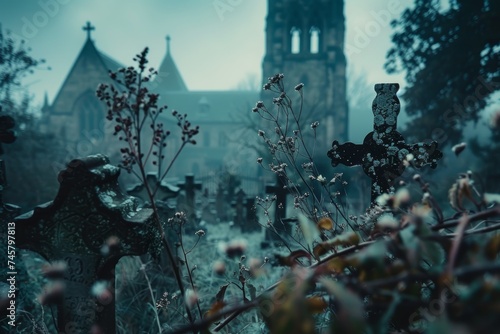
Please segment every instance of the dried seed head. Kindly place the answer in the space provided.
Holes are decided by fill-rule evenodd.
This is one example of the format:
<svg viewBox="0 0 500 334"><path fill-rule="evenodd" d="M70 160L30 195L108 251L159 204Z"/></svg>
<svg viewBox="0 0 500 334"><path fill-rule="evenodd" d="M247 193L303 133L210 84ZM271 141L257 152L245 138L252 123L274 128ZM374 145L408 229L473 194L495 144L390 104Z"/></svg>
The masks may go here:
<svg viewBox="0 0 500 334"><path fill-rule="evenodd" d="M63 261L56 261L50 264L42 266L42 273L46 278L51 279L62 279L67 268L67 263Z"/></svg>
<svg viewBox="0 0 500 334"><path fill-rule="evenodd" d="M212 267L213 271L218 275L224 275L225 271L226 271L226 267L224 262L219 260L217 261L215 261Z"/></svg>

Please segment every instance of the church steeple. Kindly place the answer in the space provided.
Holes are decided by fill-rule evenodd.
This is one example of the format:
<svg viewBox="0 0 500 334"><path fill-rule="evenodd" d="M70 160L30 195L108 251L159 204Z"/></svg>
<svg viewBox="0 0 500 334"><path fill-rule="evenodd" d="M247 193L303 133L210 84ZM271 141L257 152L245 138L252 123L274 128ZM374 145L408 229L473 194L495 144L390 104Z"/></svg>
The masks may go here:
<svg viewBox="0 0 500 334"><path fill-rule="evenodd" d="M330 141L336 139L347 140L348 118L346 96L346 79L345 75L346 63L344 52L345 21L343 0L268 0L268 13L266 21L266 52L263 63L263 82L267 83L267 78L277 73L284 73L288 91L293 88L297 83L304 83L307 92L305 110L314 110L315 116L326 126L327 132L325 140Z"/></svg>
<svg viewBox="0 0 500 334"><path fill-rule="evenodd" d="M167 54L170 54L170 42L171 38L170 35L168 35L166 36L167 46Z"/></svg>
<svg viewBox="0 0 500 334"><path fill-rule="evenodd" d="M170 47L171 38L168 34L166 37L166 45L167 47L166 54L159 68L157 77L155 80L158 84L158 88L160 92L171 91L188 91L187 87L172 57L171 52L171 45Z"/></svg>
<svg viewBox="0 0 500 334"><path fill-rule="evenodd" d="M48 100L48 96L47 92L45 92L44 97L44 102L41 110L42 114L48 114L50 111L50 106Z"/></svg>

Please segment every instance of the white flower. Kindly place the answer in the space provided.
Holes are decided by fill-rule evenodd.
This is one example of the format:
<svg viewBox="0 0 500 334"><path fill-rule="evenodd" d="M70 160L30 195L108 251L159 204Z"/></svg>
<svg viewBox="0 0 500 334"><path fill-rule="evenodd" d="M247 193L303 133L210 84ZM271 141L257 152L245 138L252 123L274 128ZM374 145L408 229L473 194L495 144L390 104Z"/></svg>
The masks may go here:
<svg viewBox="0 0 500 334"><path fill-rule="evenodd" d="M321 175L320 175L315 179L321 183L326 183L326 178Z"/></svg>
<svg viewBox="0 0 500 334"><path fill-rule="evenodd" d="M185 294L185 302L189 309L190 308L192 307L197 303L198 299L197 293L190 289L186 289Z"/></svg>

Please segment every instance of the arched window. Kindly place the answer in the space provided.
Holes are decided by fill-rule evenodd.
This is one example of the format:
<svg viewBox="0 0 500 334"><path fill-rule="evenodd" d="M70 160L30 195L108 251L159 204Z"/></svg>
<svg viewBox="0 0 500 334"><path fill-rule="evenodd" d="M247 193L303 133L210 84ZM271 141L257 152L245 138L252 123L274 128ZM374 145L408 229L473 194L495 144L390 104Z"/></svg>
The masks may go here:
<svg viewBox="0 0 500 334"><path fill-rule="evenodd" d="M97 134L97 131L101 132L101 124L105 121L103 109L94 93L89 90L79 96L73 107L73 114L78 115L79 127L79 133L80 137L91 138L95 136L104 136L104 133Z"/></svg>
<svg viewBox="0 0 500 334"><path fill-rule="evenodd" d="M320 47L320 30L318 27L314 26L312 26L309 32L310 36L310 52L311 54L315 54L319 53Z"/></svg>
<svg viewBox="0 0 500 334"><path fill-rule="evenodd" d="M292 27L291 32L290 30L291 38L291 50L290 50L292 54L296 54L300 53L301 45L301 30L296 27Z"/></svg>

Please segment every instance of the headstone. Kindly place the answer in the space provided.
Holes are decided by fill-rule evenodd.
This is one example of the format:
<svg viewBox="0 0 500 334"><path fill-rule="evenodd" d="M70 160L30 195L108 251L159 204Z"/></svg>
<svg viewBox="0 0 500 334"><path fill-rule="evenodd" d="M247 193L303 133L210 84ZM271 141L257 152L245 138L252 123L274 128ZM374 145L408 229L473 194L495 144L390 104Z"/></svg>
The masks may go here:
<svg viewBox="0 0 500 334"><path fill-rule="evenodd" d="M3 151L2 144L10 144L12 143L17 139L13 130L15 126L15 122L13 118L10 116L6 115L2 115L1 117L0 115L0 155L4 153ZM0 108L0 113L2 110L0 106Z"/></svg>
<svg viewBox="0 0 500 334"><path fill-rule="evenodd" d="M15 205L6 203L3 202L3 191L7 185L5 166L4 161L0 159L0 223L6 223L11 222L13 218L19 215L21 208Z"/></svg>
<svg viewBox="0 0 500 334"><path fill-rule="evenodd" d="M261 230L261 226L257 221L256 217L255 198L253 197L248 197L245 202L246 218L244 223L241 227L242 232L256 232Z"/></svg>
<svg viewBox="0 0 500 334"><path fill-rule="evenodd" d="M62 302L58 304L58 332L89 333L92 327L97 325L103 333L116 333L114 298L114 268L119 259L126 255L142 255L149 251L157 255L160 243L160 234L153 219L153 211L149 209L138 209L137 199L123 194L118 184L119 168L109 164L109 159L102 155L96 155L71 161L66 169L59 173L60 188L54 200L15 219L16 229L16 246L36 252L50 262L63 261L68 265L64 277L65 287ZM95 298L91 293L92 286L99 281L104 281L109 284L112 298L103 301ZM117 244L112 251L104 252L103 247L111 238Z"/></svg>
<svg viewBox="0 0 500 334"><path fill-rule="evenodd" d="M195 191L203 189L201 183L194 181L194 175L189 174L185 176L185 182L177 184L185 193L185 212L190 222L195 222L196 220Z"/></svg>
<svg viewBox="0 0 500 334"><path fill-rule="evenodd" d="M155 204L162 222L166 222L169 218L173 217L176 211L176 204L174 199L179 195L180 188L170 184L162 180L158 180L157 173L148 173L146 176L146 181L155 200ZM142 202L142 207L147 208L151 208L150 198L148 191L143 183L139 183L127 189L127 193L132 196L139 198ZM171 234L167 234L169 242L173 241Z"/></svg>
<svg viewBox="0 0 500 334"><path fill-rule="evenodd" d="M226 196L227 192L221 184L219 183L217 190L215 201L215 205L217 217L220 221L227 221L229 217L228 216L228 204L226 200Z"/></svg>
<svg viewBox="0 0 500 334"><path fill-rule="evenodd" d="M20 207L15 205L9 204L3 202L3 191L7 185L6 170L4 161L0 159L0 223L8 223L16 216L20 213ZM9 116L4 115L0 117L0 155L3 154L2 144L8 144L13 143L16 139L13 129L15 125L14 119ZM2 110L0 106L0 113Z"/></svg>
<svg viewBox="0 0 500 334"><path fill-rule="evenodd" d="M202 197L201 212L201 220L205 222L214 222L216 218L215 201L211 197L208 188L204 188Z"/></svg>
<svg viewBox="0 0 500 334"><path fill-rule="evenodd" d="M281 240L276 234L273 230L276 229L282 238L286 234L291 232L291 228L288 224L286 220L286 206L287 208L286 198L289 191L286 186L286 183L283 176L276 174L276 185L266 185L266 193L275 195L275 208L273 225L274 229L268 228L266 231L266 240L270 240L277 241Z"/></svg>
<svg viewBox="0 0 500 334"><path fill-rule="evenodd" d="M235 196L235 200L233 203L234 211L235 209L234 222L235 226L239 226L241 227L245 224L244 209L244 203L246 195L244 191L240 188L236 193Z"/></svg>
<svg viewBox="0 0 500 334"><path fill-rule="evenodd" d="M176 197L180 191L179 187L169 184L163 180L159 181L156 173L148 173L146 176L146 180L148 184L149 188L154 195L155 200L163 201L164 202ZM127 193L132 196L140 198L143 202L149 202L150 200L149 195L145 186L143 183L139 183L127 189Z"/></svg>
<svg viewBox="0 0 500 334"><path fill-rule="evenodd" d="M327 153L333 167L341 163L347 166L362 165L364 172L372 179L371 194L372 205L380 194L391 192L396 178L402 175L405 168L404 160L411 154L414 159L410 162L418 168L428 164L432 168L437 167L437 161L442 157L442 153L438 150L438 144L434 141L429 144L424 143L410 144L405 143L403 136L397 130L397 119L400 109L400 103L396 94L400 85L396 83L375 84L376 97L373 102L372 109L374 116L374 130L367 135L361 145L350 143L340 144L335 140L332 144L332 149Z"/></svg>

